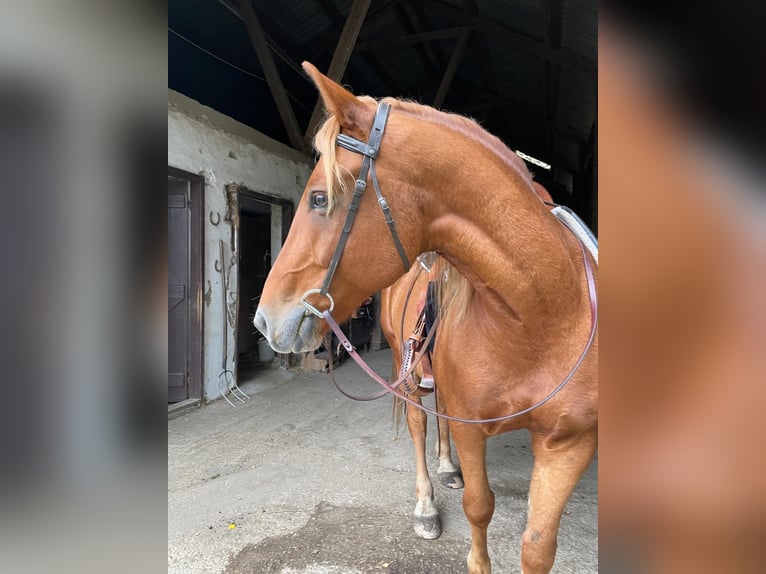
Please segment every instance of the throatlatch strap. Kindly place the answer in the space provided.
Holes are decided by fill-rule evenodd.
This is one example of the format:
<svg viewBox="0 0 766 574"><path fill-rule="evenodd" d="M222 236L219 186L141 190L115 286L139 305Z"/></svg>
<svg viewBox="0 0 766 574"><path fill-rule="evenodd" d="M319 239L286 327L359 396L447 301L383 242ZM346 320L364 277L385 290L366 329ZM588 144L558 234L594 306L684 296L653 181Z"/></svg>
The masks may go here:
<svg viewBox="0 0 766 574"><path fill-rule="evenodd" d="M394 219L390 212L390 209L385 198L381 193L375 169L375 165L372 161L371 168L371 175L373 184L379 204L383 212L392 237L400 257L403 263L405 271L408 271L411 266L403 246L396 231Z"/></svg>

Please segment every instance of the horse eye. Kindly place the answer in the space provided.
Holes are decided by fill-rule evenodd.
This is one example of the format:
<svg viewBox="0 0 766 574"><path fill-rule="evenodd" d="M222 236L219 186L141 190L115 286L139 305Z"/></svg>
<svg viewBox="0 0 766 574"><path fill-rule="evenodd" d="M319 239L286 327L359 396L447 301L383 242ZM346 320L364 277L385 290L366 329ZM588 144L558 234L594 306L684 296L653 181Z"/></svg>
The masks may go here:
<svg viewBox="0 0 766 574"><path fill-rule="evenodd" d="M316 191L311 193L311 208L323 208L327 207L328 203L328 198L326 193L321 191Z"/></svg>

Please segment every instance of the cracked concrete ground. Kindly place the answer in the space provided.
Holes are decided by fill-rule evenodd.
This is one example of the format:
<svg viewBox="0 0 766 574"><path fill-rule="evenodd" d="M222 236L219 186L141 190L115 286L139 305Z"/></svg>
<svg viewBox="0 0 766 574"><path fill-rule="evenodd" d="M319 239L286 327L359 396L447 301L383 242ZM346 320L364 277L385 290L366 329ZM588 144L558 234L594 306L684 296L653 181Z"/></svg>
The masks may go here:
<svg viewBox="0 0 766 574"><path fill-rule="evenodd" d="M415 465L412 445L404 425L396 440L388 397L371 403L355 403L337 393L327 375L262 369L241 387L253 398L233 408L222 400L168 421L168 573L340 574L375 573L402 574L448 574L465 572L465 558L470 546L470 532L461 507L462 490L449 490L434 480L435 502L442 515L443 534L431 542L417 537L412 529L411 516L415 503ZM532 462L526 430L490 438L487 457L490 483L496 495L496 510L488 532L490 555L495 573L519 573L520 541L526 519L528 486ZM597 573L597 464L595 460L582 478L563 515L554 573ZM359 394L378 391L349 360L337 370L338 383ZM370 364L381 374L389 374L389 350L367 353ZM434 474L438 463L434 451L435 423L429 422L429 468Z"/></svg>

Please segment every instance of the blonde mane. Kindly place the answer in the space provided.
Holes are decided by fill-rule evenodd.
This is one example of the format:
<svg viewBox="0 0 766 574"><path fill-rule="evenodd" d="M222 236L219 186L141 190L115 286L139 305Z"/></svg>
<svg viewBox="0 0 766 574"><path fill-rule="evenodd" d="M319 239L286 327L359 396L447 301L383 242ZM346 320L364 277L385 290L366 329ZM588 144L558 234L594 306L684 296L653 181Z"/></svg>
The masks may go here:
<svg viewBox="0 0 766 574"><path fill-rule="evenodd" d="M340 130L339 122L335 116L329 115L316 134L313 143L315 149L320 155L320 160L326 179L326 189L328 200L328 213L332 213L334 206L336 192L344 193L348 190L344 178L344 172L348 175L349 171L338 163L336 155L336 140Z"/></svg>
<svg viewBox="0 0 766 574"><path fill-rule="evenodd" d="M462 321L473 297L474 289L470 282L440 254L432 266L432 271L436 285L436 297L440 320L446 320L448 314L456 321Z"/></svg>
<svg viewBox="0 0 766 574"><path fill-rule="evenodd" d="M530 192L534 193L532 186L532 176L524 161L507 147L499 138L486 131L473 119L463 116L440 111L415 102L388 97L380 100L391 105L393 109L429 122L444 126L460 133L481 145L500 158L513 169L528 183ZM334 115L329 115L314 137L314 148L320 155L320 160L325 174L328 200L328 213L332 213L337 193L345 193L347 189L346 176L355 177L337 161L336 149L336 139L341 130L338 120ZM448 311L458 320L463 317L471 302L474 290L470 282L451 265L447 260L440 256L432 267L437 281L437 296L441 316L444 317ZM356 98L365 103L375 104L376 100L367 95Z"/></svg>

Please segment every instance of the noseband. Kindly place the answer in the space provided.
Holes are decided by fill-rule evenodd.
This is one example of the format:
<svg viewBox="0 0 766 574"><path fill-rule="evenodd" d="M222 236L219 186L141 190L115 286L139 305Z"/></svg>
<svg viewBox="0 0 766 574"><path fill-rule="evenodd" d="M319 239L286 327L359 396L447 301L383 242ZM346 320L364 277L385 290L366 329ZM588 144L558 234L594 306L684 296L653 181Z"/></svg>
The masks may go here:
<svg viewBox="0 0 766 574"><path fill-rule="evenodd" d="M359 174L355 181L354 192L339 240L331 260L321 289L312 289L306 292L301 298L301 302L308 312L322 318L324 313L306 300L309 295L316 294L327 298L330 304L328 311L332 312L334 308L334 301L329 292L330 285L336 271L344 250L360 205L361 199L367 185L366 181L369 172L376 194L378 203L384 215L395 245L404 266L405 274L411 267L405 250L396 232L395 223L386 200L381 193L375 169L375 160L378 155L391 105L380 102L378 106L367 144L345 134L338 134L336 142L339 146L350 151L363 155L363 159Z"/></svg>

